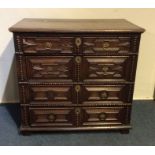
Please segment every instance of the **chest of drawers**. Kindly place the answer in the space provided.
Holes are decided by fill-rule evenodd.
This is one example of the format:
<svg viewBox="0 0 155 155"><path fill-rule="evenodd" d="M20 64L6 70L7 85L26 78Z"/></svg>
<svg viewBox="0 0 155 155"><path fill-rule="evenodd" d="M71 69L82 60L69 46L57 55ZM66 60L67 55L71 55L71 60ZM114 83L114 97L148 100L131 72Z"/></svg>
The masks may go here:
<svg viewBox="0 0 155 155"><path fill-rule="evenodd" d="M141 33L145 30L125 20L121 19L114 20L110 19L104 20L61 20L39 19L24 19L8 29L14 34L14 38L16 59L21 111L21 127L20 129L22 132L35 131L89 130L118 130L127 133L131 127L130 122L132 101L138 52Z"/></svg>

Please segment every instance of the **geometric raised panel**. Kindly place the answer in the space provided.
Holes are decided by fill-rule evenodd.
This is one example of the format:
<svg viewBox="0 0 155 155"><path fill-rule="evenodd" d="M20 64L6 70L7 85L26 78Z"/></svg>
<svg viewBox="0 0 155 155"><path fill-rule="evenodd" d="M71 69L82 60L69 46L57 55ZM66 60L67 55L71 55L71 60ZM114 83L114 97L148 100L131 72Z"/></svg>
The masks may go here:
<svg viewBox="0 0 155 155"><path fill-rule="evenodd" d="M121 53L125 54L130 52L130 39L132 38L128 37L120 37L116 36L118 37L83 37L83 50L84 54L101 54L101 55L106 53L109 54L123 54Z"/></svg>
<svg viewBox="0 0 155 155"><path fill-rule="evenodd" d="M37 104L41 104L46 105L48 104L56 106L63 105L69 105L73 104L74 95L73 86L69 85L65 86L31 86L33 85L29 86L30 92L29 90L30 96L30 104L34 104L33 105Z"/></svg>
<svg viewBox="0 0 155 155"><path fill-rule="evenodd" d="M72 37L23 37L22 42L22 46L23 52L28 54L29 53L35 53L40 54L44 53L55 54L61 53L62 54L66 54L73 53L73 44L74 38Z"/></svg>
<svg viewBox="0 0 155 155"><path fill-rule="evenodd" d="M130 103L132 100L132 91L133 85L100 85L96 85L92 84L94 85L83 85L83 87L79 95L80 99L80 103L87 106L90 105L101 105L105 103L115 104L120 103Z"/></svg>
<svg viewBox="0 0 155 155"><path fill-rule="evenodd" d="M74 117L72 112L73 110L73 108L42 108L44 107L40 108L34 108L30 107L29 109L30 113L30 125L33 127L40 126L45 127L43 126L50 127L70 127L74 126L74 119L73 119Z"/></svg>
<svg viewBox="0 0 155 155"><path fill-rule="evenodd" d="M81 73L83 76L83 80L87 82L88 81L116 81L130 81L133 79L134 73L132 66L133 61L131 57L127 56L120 56L122 57L116 56L106 56L94 57L88 56L83 58L83 61L85 65L83 65ZM86 70L87 70L87 72L83 72Z"/></svg>
<svg viewBox="0 0 155 155"><path fill-rule="evenodd" d="M28 67L27 69L28 77L31 79L46 79L51 80L56 79L54 80L60 79L58 80L65 79L72 81L74 77L73 73L74 69L73 71L74 66L72 58L74 57L57 57L59 56L47 57L39 56L37 57L27 56L27 63Z"/></svg>
<svg viewBox="0 0 155 155"><path fill-rule="evenodd" d="M81 114L83 119L81 121L81 126L105 126L111 125L109 126L116 125L120 125L127 124L129 119L127 115L127 110L129 110L129 107L97 107L83 107L82 110L82 114Z"/></svg>

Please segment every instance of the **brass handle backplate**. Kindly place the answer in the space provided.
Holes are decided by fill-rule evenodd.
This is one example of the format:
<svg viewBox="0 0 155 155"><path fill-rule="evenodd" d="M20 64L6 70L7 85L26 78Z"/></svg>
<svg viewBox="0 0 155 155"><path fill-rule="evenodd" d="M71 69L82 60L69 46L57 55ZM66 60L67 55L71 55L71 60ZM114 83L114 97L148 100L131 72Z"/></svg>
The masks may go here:
<svg viewBox="0 0 155 155"><path fill-rule="evenodd" d="M82 42L80 37L78 37L75 39L75 43L78 48L80 46Z"/></svg>
<svg viewBox="0 0 155 155"><path fill-rule="evenodd" d="M76 92L79 92L81 88L80 85L76 85L75 88Z"/></svg>
<svg viewBox="0 0 155 155"><path fill-rule="evenodd" d="M76 56L75 59L76 63L79 63L77 64L81 63L82 59L80 56Z"/></svg>

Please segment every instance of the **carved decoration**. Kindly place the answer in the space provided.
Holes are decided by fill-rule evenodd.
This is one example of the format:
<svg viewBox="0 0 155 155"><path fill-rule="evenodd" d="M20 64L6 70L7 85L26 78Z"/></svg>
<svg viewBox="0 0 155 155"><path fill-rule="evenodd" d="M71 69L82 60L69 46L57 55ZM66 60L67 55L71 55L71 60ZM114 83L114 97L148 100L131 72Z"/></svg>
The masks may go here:
<svg viewBox="0 0 155 155"><path fill-rule="evenodd" d="M20 70L19 76L20 74L19 78L22 80L24 80L23 68L23 64L22 59L23 61L23 56L19 55L18 58L19 58Z"/></svg>
<svg viewBox="0 0 155 155"><path fill-rule="evenodd" d="M83 108L84 112L83 110L83 126L88 126L99 125L97 126L108 125L110 122L110 125L120 125L125 123L126 122L126 118L121 118L120 116L124 114L127 110L127 108L121 107L115 107L107 108L109 107L103 108L98 107L93 108L95 107L86 107L88 108Z"/></svg>
<svg viewBox="0 0 155 155"><path fill-rule="evenodd" d="M138 51L139 46L138 46L140 39L140 35L134 35L132 41L133 42L132 51L135 53L139 52Z"/></svg>
<svg viewBox="0 0 155 155"><path fill-rule="evenodd" d="M74 122L71 121L73 120L70 120L72 113L71 114L72 108L44 108L46 109L42 108L43 109L39 108L30 108L31 115L29 116L31 116L30 121L31 119L31 126L51 126L55 127L64 126L74 126Z"/></svg>
<svg viewBox="0 0 155 155"><path fill-rule="evenodd" d="M38 38L32 37L24 37L22 41L23 43L23 51L26 53L32 53L43 52L47 52L51 51L49 52L64 53L72 53L73 51L73 38L71 37L36 37Z"/></svg>
<svg viewBox="0 0 155 155"><path fill-rule="evenodd" d="M84 53L89 53L87 54L92 53L92 54L96 52L97 52L101 54L103 53L101 52L107 52L128 53L130 52L130 37L111 37L113 38L107 37L84 37L83 42Z"/></svg>
<svg viewBox="0 0 155 155"><path fill-rule="evenodd" d="M67 70L67 66L65 66L62 64L63 65L57 64L47 64L49 65L45 64L38 64L34 66L33 67L33 76L35 77L39 77L52 76L53 78L56 77L54 78L58 77L65 78L69 76L65 73L69 70Z"/></svg>
<svg viewBox="0 0 155 155"><path fill-rule="evenodd" d="M109 78L123 78L123 67L124 69L123 65L126 59L127 58L119 58L113 59L109 58L111 59L105 58L110 61L107 61L102 59L88 58L87 59L87 60L89 64L89 68L88 72L89 72L88 74L89 78L102 78L100 79Z"/></svg>
<svg viewBox="0 0 155 155"><path fill-rule="evenodd" d="M39 87L31 87L30 91L31 89L31 93L32 99L34 101L43 101L41 102L46 101L69 101L71 100L71 96L72 92L71 93L71 88L67 86L60 87L56 86L52 87L41 87L37 86Z"/></svg>
<svg viewBox="0 0 155 155"><path fill-rule="evenodd" d="M124 102L126 103L131 102L132 97L130 93L131 93L131 90L133 90L133 85L98 85L86 85L81 91L82 104L86 105L91 104L98 105L103 103L106 102L110 104L112 102L110 101L117 102L119 102L117 101L124 103ZM129 95L126 95L127 94Z"/></svg>
<svg viewBox="0 0 155 155"><path fill-rule="evenodd" d="M16 43L16 49L17 47L16 51L17 49L16 53L22 54L21 41L21 36L17 35L16 36L15 38L17 39L15 39Z"/></svg>
<svg viewBox="0 0 155 155"><path fill-rule="evenodd" d="M104 100L106 100L108 97L108 92L106 91L102 91L100 94L100 98Z"/></svg>
<svg viewBox="0 0 155 155"><path fill-rule="evenodd" d="M16 60L17 66L16 64L17 68L17 74L19 81L25 81L27 78L25 67L25 57L23 55L19 54L16 56L16 58L17 62Z"/></svg>
<svg viewBox="0 0 155 155"><path fill-rule="evenodd" d="M29 71L29 76L33 78L45 78L56 79L69 78L71 73L70 74L72 68L71 58L51 58L40 57L40 59L33 58L29 58L28 61L30 67L28 73Z"/></svg>

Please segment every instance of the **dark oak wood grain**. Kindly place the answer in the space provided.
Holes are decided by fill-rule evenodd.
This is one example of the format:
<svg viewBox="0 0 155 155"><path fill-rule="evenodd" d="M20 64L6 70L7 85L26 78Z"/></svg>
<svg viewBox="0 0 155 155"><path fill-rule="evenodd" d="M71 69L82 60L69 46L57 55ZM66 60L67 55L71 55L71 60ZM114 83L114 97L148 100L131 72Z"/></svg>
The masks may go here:
<svg viewBox="0 0 155 155"><path fill-rule="evenodd" d="M21 109L21 132L42 131L52 131L107 130L117 130L123 133L128 133L131 127L130 123L135 77L139 46L141 34L145 30L125 20L120 19L98 20L83 20L29 19L24 19L13 26L9 30L13 32L14 36L15 49L19 90Z"/></svg>
<svg viewBox="0 0 155 155"><path fill-rule="evenodd" d="M20 21L9 29L10 31L15 32L115 32L144 32L144 29L124 19L30 19L26 18Z"/></svg>

